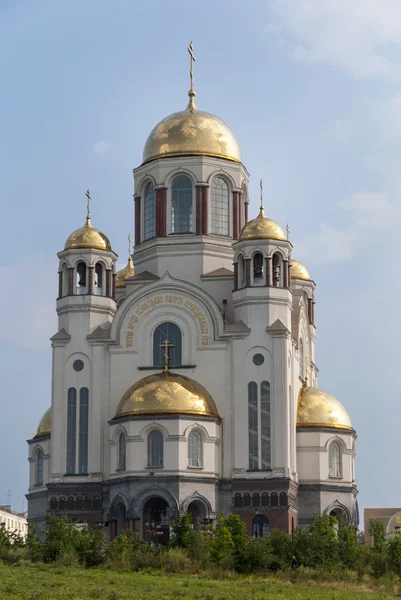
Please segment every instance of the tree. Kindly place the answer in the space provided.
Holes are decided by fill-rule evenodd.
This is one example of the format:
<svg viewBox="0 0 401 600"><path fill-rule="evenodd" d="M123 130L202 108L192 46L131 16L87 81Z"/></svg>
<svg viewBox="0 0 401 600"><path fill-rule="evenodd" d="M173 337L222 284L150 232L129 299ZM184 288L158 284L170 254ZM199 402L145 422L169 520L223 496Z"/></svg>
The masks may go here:
<svg viewBox="0 0 401 600"><path fill-rule="evenodd" d="M194 533L192 526L192 522L189 513L184 513L181 517L177 516L172 523L173 537L170 545L173 547L185 548L185 549L189 548L193 541Z"/></svg>

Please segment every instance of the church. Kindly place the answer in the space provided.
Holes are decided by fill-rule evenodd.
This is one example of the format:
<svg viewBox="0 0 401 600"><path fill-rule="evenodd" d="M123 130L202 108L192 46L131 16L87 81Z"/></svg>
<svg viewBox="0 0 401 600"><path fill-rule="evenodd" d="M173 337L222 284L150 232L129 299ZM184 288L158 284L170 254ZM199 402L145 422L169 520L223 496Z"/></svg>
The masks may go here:
<svg viewBox="0 0 401 600"><path fill-rule="evenodd" d="M192 74L193 48L190 44L190 97L186 109L166 117L152 129L144 146L142 163L134 171L134 250L132 254L130 240L126 267L116 273L116 255L107 235L92 225L89 190L86 223L69 235L59 254L57 310L58 330L51 339L52 354L51 406L42 417L35 435L28 441L30 473L28 500L29 519L43 531L49 515L64 516L104 528L110 539L129 528L148 541L168 542L173 518L188 511L196 528L215 522L218 514L237 514L246 524L249 535L264 536L275 527L291 534L295 527L306 527L315 515L342 515L356 528L359 520L354 467L356 434L347 411L338 399L319 388L315 351L315 283L306 266L295 260L288 231L264 213L262 187L259 215L249 219L249 178L235 134L221 119L196 107Z"/></svg>

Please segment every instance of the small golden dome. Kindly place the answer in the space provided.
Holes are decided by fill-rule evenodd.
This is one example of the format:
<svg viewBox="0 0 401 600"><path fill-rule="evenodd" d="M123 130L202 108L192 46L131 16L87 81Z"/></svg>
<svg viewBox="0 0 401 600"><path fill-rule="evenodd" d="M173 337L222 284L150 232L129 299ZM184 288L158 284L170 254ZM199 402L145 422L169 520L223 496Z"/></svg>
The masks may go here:
<svg viewBox="0 0 401 600"><path fill-rule="evenodd" d="M279 224L265 216L263 207L261 207L259 215L254 219L248 222L242 229L239 239L240 241L249 240L266 239L285 240L287 239L284 231Z"/></svg>
<svg viewBox="0 0 401 600"><path fill-rule="evenodd" d="M42 417L39 424L37 431L34 437L39 437L47 435L51 435L51 407L46 410L46 411Z"/></svg>
<svg viewBox="0 0 401 600"><path fill-rule="evenodd" d="M311 279L309 272L305 266L301 263L300 262L293 259L291 259L291 278L294 279L298 279L308 281L312 280Z"/></svg>
<svg viewBox="0 0 401 600"><path fill-rule="evenodd" d="M85 225L79 229L75 230L68 238L65 244L65 250L69 249L84 248L104 250L111 251L111 245L106 235L101 232L92 226L89 215L87 216Z"/></svg>
<svg viewBox="0 0 401 600"><path fill-rule="evenodd" d="M118 288L122 288L126 287L126 285L125 280L133 276L134 276L134 268L131 257L129 257L127 265L124 268L117 272L115 281L115 285L116 289Z"/></svg>
<svg viewBox="0 0 401 600"><path fill-rule="evenodd" d="M353 430L352 424L348 413L339 400L333 396L319 389L303 385L299 393L298 399L297 422L297 427L320 427L337 428Z"/></svg>
<svg viewBox="0 0 401 600"><path fill-rule="evenodd" d="M219 118L206 112L197 110L194 101L195 93L192 89L189 93L190 100L186 109L168 116L155 126L148 137L143 152L143 163L159 158L189 155L203 155L223 158L237 162L241 162L241 155L239 145L231 129Z"/></svg>
<svg viewBox="0 0 401 600"><path fill-rule="evenodd" d="M169 372L164 372L145 377L131 387L122 398L117 409L115 418L129 416L159 414L186 414L218 418L216 406L209 393L198 383L184 376Z"/></svg>

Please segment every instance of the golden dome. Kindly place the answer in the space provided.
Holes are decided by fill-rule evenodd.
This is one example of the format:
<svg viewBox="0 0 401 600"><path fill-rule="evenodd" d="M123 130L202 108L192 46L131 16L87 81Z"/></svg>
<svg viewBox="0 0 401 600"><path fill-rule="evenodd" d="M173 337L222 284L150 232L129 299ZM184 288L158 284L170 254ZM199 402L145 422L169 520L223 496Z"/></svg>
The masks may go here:
<svg viewBox="0 0 401 600"><path fill-rule="evenodd" d="M145 377L131 387L122 398L117 409L115 418L131 415L170 414L187 414L212 417L219 417L213 400L207 391L198 383L184 376L169 372L164 372Z"/></svg>
<svg viewBox="0 0 401 600"><path fill-rule="evenodd" d="M312 280L311 279L309 272L305 266L301 263L300 262L293 259L291 259L291 278L294 279L298 279L308 281Z"/></svg>
<svg viewBox="0 0 401 600"><path fill-rule="evenodd" d="M259 215L254 219L248 222L242 229L239 239L240 241L249 240L266 239L285 240L287 239L284 231L279 224L265 216L263 207L261 207Z"/></svg>
<svg viewBox="0 0 401 600"><path fill-rule="evenodd" d="M85 225L79 229L75 230L68 238L65 244L65 249L86 248L111 251L111 245L107 237L97 229L92 226L89 215L87 216Z"/></svg>
<svg viewBox="0 0 401 600"><path fill-rule="evenodd" d="M303 385L299 393L298 401L297 420L297 427L322 427L337 428L353 430L351 420L346 410L339 400L333 396L319 389Z"/></svg>
<svg viewBox="0 0 401 600"><path fill-rule="evenodd" d="M46 411L42 417L39 424L37 431L35 435L35 438L47 435L51 435L51 407L46 410Z"/></svg>
<svg viewBox="0 0 401 600"><path fill-rule="evenodd" d="M115 281L115 285L116 289L119 288L124 288L126 285L125 280L133 276L134 276L134 268L131 257L129 257L126 267L117 272Z"/></svg>
<svg viewBox="0 0 401 600"><path fill-rule="evenodd" d="M159 158L187 155L203 155L223 158L237 162L241 162L241 155L239 145L232 131L222 120L211 114L197 109L194 102L195 91L189 91L190 100L186 109L175 113L163 119L151 132L145 144L143 155L143 163Z"/></svg>

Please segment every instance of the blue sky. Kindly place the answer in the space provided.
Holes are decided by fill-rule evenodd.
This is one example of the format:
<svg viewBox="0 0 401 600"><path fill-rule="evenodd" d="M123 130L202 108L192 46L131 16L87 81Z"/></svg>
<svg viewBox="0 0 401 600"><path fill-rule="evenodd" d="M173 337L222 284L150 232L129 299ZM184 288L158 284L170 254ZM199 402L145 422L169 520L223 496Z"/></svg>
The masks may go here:
<svg viewBox="0 0 401 600"><path fill-rule="evenodd" d="M85 222L85 189L92 189L92 222L107 234L123 263L126 258L126 235L132 227L132 168L139 165L146 137L155 124L169 113L185 108L189 83L187 45L192 38L196 51L195 82L197 107L218 115L231 126L241 145L243 161L251 175L251 217L257 214L259 177L263 177L266 212L283 225L290 224L295 257L306 263L317 285L317 360L322 388L337 396L347 406L357 433L357 473L360 506L400 506L401 480L397 475L399 451L400 294L399 259L400 255L401 47L401 4L396 0L260 0L181 1L73 0L56 2L3 0L0 4L0 144L1 178L0 260L2 325L0 329L1 401L0 440L3 459L0 464L0 503L5 502L8 489L15 509L22 509L28 476L26 439L34 434L41 415L50 403L51 351L49 337L56 332L57 254L70 232Z"/></svg>

